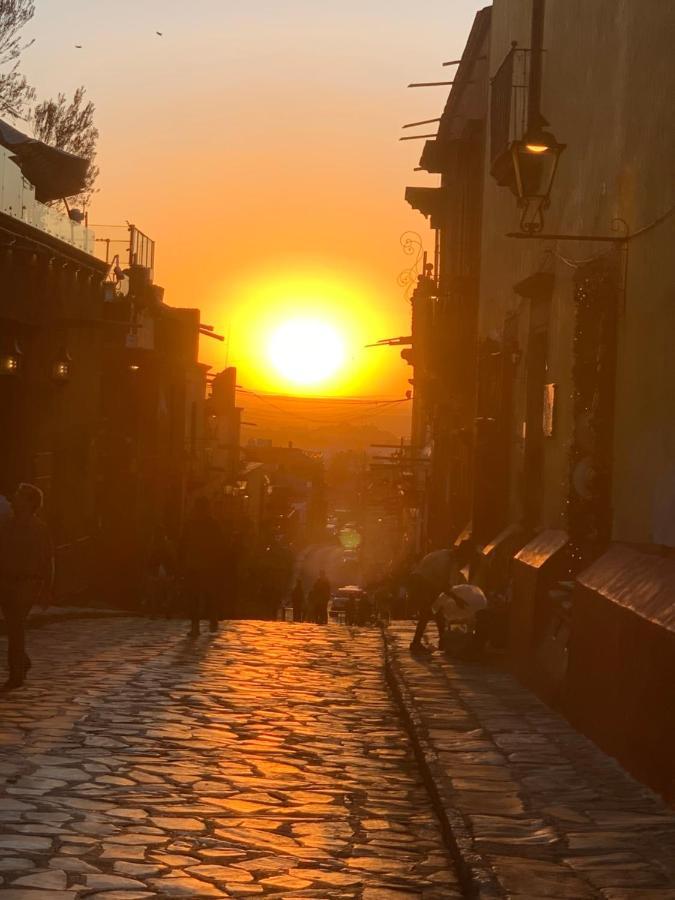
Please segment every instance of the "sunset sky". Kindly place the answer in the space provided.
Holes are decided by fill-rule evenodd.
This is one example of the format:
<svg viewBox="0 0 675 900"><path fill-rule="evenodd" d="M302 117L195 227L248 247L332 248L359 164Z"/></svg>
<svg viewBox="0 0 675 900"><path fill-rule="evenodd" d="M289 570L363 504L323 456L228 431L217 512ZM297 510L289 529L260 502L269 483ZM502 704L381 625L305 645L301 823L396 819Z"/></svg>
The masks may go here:
<svg viewBox="0 0 675 900"><path fill-rule="evenodd" d="M440 66L461 53L479 2L475 0L256 0L115 0L37 0L37 16L26 33L37 41L24 57L24 69L42 97L85 85L98 110L101 178L90 221L107 225L132 221L157 241L157 280L165 286L169 304L202 307L204 320L229 336L229 362L240 367L239 381L254 389L287 391L293 386L270 362L269 343L284 320L308 316L334 326L344 341L345 361L337 374L306 392L403 396L409 375L396 350L362 350L362 344L409 331L409 309L395 278L408 263L398 239L407 228L421 231L430 249L431 241L423 219L407 207L402 196L406 183L434 183L413 173L422 143L398 143L402 124L440 114L448 88L405 90L409 80L446 80L454 70ZM202 359L218 368L226 363L226 346L204 339Z"/></svg>

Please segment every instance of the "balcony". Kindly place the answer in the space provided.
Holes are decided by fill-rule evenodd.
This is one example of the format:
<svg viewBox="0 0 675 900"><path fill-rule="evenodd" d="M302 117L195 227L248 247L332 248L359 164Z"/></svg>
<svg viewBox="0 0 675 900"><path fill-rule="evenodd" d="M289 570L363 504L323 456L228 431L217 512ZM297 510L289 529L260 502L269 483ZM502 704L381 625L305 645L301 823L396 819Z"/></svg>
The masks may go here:
<svg viewBox="0 0 675 900"><path fill-rule="evenodd" d="M0 212L51 237L66 243L87 254L94 255L95 240L93 231L82 224L78 224L58 209L44 204L37 200L35 187L26 179L12 157L12 151L0 146Z"/></svg>
<svg viewBox="0 0 675 900"><path fill-rule="evenodd" d="M501 186L512 186L513 170L510 160L510 149L513 143L522 139L526 132L529 114L529 90L531 50L513 47L491 81L491 92L490 125L491 129L490 151L491 174Z"/></svg>

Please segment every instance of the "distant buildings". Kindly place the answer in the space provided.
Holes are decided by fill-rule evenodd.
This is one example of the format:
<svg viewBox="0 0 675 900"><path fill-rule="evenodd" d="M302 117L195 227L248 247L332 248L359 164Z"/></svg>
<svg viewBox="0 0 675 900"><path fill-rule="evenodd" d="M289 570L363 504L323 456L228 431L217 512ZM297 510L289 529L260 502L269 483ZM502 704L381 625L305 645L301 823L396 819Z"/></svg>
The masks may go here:
<svg viewBox="0 0 675 900"><path fill-rule="evenodd" d="M675 656L675 425L671 398L675 384L673 329L675 202L672 162L675 157L675 131L670 110L675 80L669 36L675 27L675 7L657 0L644 3L497 0L477 14L434 139L426 142L419 166L437 178L437 185L407 188L406 200L429 220L436 240L436 268L421 277L413 299L413 346L406 354L414 369L414 453L430 455L429 474L422 479L420 550L445 545L469 533L482 549L483 568L495 589L513 585L511 659L520 674L550 696L561 696L570 715L659 789L675 797L673 683ZM619 640L619 620L632 622L635 641L604 651L607 640ZM668 765L654 749L660 739L670 742ZM571 605L567 582L579 579ZM645 663L650 677L632 677Z"/></svg>

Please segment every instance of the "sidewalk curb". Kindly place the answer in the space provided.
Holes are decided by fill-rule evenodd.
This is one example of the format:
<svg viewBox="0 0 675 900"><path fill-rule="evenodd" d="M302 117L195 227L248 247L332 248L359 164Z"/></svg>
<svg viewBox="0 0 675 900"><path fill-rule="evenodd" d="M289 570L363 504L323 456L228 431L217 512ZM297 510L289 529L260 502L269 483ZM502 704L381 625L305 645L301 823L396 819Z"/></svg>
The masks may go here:
<svg viewBox="0 0 675 900"><path fill-rule="evenodd" d="M382 627L386 680L399 709L407 730L428 792L435 812L440 821L443 838L449 854L456 866L461 888L466 897L476 900L496 900L505 896L487 862L473 847L473 837L462 814L453 807L452 798L445 786L437 756L425 733L424 726L417 712L408 687L398 667L386 628Z"/></svg>

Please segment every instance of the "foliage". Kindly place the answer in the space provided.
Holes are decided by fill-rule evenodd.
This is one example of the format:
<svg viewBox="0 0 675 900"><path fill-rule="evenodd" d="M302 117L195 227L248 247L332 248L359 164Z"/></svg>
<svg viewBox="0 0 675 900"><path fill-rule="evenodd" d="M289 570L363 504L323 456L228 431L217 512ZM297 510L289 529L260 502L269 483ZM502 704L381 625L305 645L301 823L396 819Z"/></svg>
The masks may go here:
<svg viewBox="0 0 675 900"><path fill-rule="evenodd" d="M35 96L34 90L19 71L20 55L34 42L22 43L21 30L33 18L35 10L34 0L0 0L0 116L9 116L13 118L22 118L26 115Z"/></svg>
<svg viewBox="0 0 675 900"><path fill-rule="evenodd" d="M73 99L69 102L65 94L59 93L56 98L41 102L34 107L31 117L34 136L45 143L87 159L90 163L85 188L85 196L80 198L86 205L90 199L100 170L95 164L99 132L94 123L95 105L91 100L86 100L86 89L82 86L74 91Z"/></svg>

